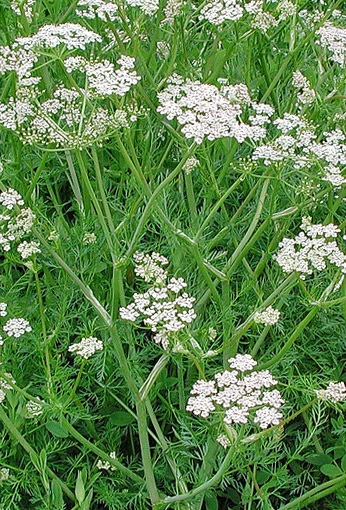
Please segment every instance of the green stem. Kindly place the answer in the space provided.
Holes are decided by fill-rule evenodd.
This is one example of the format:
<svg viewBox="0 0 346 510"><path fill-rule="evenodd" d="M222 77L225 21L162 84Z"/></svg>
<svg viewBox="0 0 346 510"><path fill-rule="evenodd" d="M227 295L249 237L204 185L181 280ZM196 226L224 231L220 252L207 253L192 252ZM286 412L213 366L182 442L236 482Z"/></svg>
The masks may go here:
<svg viewBox="0 0 346 510"><path fill-rule="evenodd" d="M285 505L281 506L279 510L294 510L301 509L305 507L342 488L346 485L346 473L328 481L321 484Z"/></svg>
<svg viewBox="0 0 346 510"><path fill-rule="evenodd" d="M73 387L70 394L68 401L70 402L73 401L75 394L80 382L87 360L83 358L82 361L81 365L79 369L78 374Z"/></svg>
<svg viewBox="0 0 346 510"><path fill-rule="evenodd" d="M60 266L69 276L72 280L78 287L85 297L92 305L108 327L112 324L112 318L96 298L90 288L82 282L82 281L66 263L55 251L49 244L43 236L38 232L36 228L32 228L33 233L52 256Z"/></svg>
<svg viewBox="0 0 346 510"><path fill-rule="evenodd" d="M195 235L194 240L196 242L199 240L208 224L209 224L212 218L214 217L218 210L231 193L243 182L243 177L239 177L233 184L220 198L212 208L206 219L205 219Z"/></svg>
<svg viewBox="0 0 346 510"><path fill-rule="evenodd" d="M207 481L202 484L198 487L190 491L185 494L181 494L171 497L166 497L162 502L167 504L174 503L181 501L189 500L195 497L204 492L208 489L218 484L226 472L228 468L232 458L234 455L234 450L231 448L227 453L219 469L215 475Z"/></svg>
<svg viewBox="0 0 346 510"><path fill-rule="evenodd" d="M255 214L249 227L241 242L239 244L229 261L226 265L225 271L228 277L233 273L245 255L260 235L264 227L271 218L267 218L262 225L260 229L259 228L254 236L253 235L259 221L265 202L267 191L270 182L269 178L264 181Z"/></svg>
<svg viewBox="0 0 346 510"><path fill-rule="evenodd" d="M82 156L79 151L76 151L76 156L81 172L82 178L91 199L101 226L104 233L113 263L115 264L116 262L114 251L114 246L109 229L105 221L103 213L90 181L85 163Z"/></svg>
<svg viewBox="0 0 346 510"><path fill-rule="evenodd" d="M41 161L37 169L36 170L34 177L24 197L24 202L26 203L30 198L41 176L42 172L44 169L49 156L49 152L45 152L42 157Z"/></svg>
<svg viewBox="0 0 346 510"><path fill-rule="evenodd" d="M39 310L40 314L42 331L44 347L46 369L47 383L48 394L52 397L52 386L51 367L49 347L49 343L47 339L47 331L45 319L45 312L43 302L42 292L39 278L36 269L33 270L36 285L36 289L39 303Z"/></svg>
<svg viewBox="0 0 346 510"><path fill-rule="evenodd" d="M38 458L38 455L35 451L20 433L13 423L11 421L5 412L2 406L0 406L0 419L13 437L23 448L28 454ZM73 493L63 481L48 467L45 467L46 472L50 478L56 480L59 485L64 493L75 503L75 497Z"/></svg>
<svg viewBox="0 0 346 510"><path fill-rule="evenodd" d="M115 230L114 224L108 203L104 188L99 160L97 152L95 148L92 148L91 151L95 169L96 180L98 185L98 187L102 202L108 225L109 230L113 235ZM119 243L117 239L115 240Z"/></svg>
<svg viewBox="0 0 346 510"><path fill-rule="evenodd" d="M72 158L71 153L68 149L65 152L71 179L70 182L73 191L78 205L79 211L83 214L85 210L82 195L79 184L76 172L74 166Z"/></svg>
<svg viewBox="0 0 346 510"><path fill-rule="evenodd" d="M198 221L198 215L196 205L196 200L195 198L193 186L191 173L187 174L185 172L185 184L187 196L187 199L191 222L192 226L194 227L197 225Z"/></svg>
<svg viewBox="0 0 346 510"><path fill-rule="evenodd" d="M320 303L316 304L299 324L280 351L267 362L259 366L258 370L266 369L280 361L282 357L286 354L296 340L319 311L321 307ZM337 280L340 277L339 272L334 278L331 283L324 291L321 296L320 301L323 305L330 293L333 292L334 287Z"/></svg>
<svg viewBox="0 0 346 510"><path fill-rule="evenodd" d="M161 372L167 364L169 360L169 357L166 353L159 358L149 375L139 390L140 400L146 400L149 393L151 389Z"/></svg>
<svg viewBox="0 0 346 510"><path fill-rule="evenodd" d="M70 423L65 417L61 417L61 422L64 429L81 444L94 453L103 460L108 462L126 476L132 480L137 483L143 484L143 479L121 463L116 459L114 459L107 454L99 448L93 443L89 441L73 427Z"/></svg>
<svg viewBox="0 0 346 510"><path fill-rule="evenodd" d="M151 502L153 506L157 504L160 499L156 485L153 469L150 452L150 448L148 435L147 428L147 423L146 406L144 401L138 401L136 404L137 415L138 419L138 431L139 435L142 459L146 482L146 486L148 490Z"/></svg>

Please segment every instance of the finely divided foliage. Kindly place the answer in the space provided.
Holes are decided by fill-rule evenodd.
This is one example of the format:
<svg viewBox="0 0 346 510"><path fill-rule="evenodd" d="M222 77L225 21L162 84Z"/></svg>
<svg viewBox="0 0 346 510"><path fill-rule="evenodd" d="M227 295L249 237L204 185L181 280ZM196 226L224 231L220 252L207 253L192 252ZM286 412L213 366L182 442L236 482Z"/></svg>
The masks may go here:
<svg viewBox="0 0 346 510"><path fill-rule="evenodd" d="M0 510L132 510L321 509L340 510L346 508L345 376L346 300L346 145L345 118L346 9L343 1L269 0L101 0L4 0L0 6L0 457Z"/></svg>

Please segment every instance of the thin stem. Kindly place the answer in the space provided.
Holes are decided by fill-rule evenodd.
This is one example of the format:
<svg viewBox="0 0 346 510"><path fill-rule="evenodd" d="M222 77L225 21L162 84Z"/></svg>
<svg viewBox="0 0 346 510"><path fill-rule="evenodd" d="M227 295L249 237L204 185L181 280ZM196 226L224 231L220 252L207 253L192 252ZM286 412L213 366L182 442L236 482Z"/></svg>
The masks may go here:
<svg viewBox="0 0 346 510"><path fill-rule="evenodd" d="M109 462L113 466L115 467L126 476L132 480L137 483L143 484L143 479L121 463L116 459L114 459L107 454L93 443L89 441L73 427L70 423L65 417L61 417L61 423L64 428L73 437L80 443L99 457L105 461Z"/></svg>
<svg viewBox="0 0 346 510"><path fill-rule="evenodd" d="M65 152L69 170L71 179L70 182L73 191L77 201L78 207L81 213L84 213L85 209L84 206L83 199L78 180L76 172L74 166L72 158L71 153L68 149Z"/></svg>
<svg viewBox="0 0 346 510"><path fill-rule="evenodd" d="M79 369L78 374L73 387L70 394L68 401L70 401L71 402L73 400L76 393L76 391L80 383L80 382L87 360L84 358L83 357L81 365Z"/></svg>
<svg viewBox="0 0 346 510"><path fill-rule="evenodd" d="M102 211L90 181L85 163L82 156L79 151L76 151L76 156L81 172L82 178L92 201L94 207L97 214L98 219L103 230L113 263L116 263L114 252L114 246L110 232L104 218L104 215Z"/></svg>
<svg viewBox="0 0 346 510"><path fill-rule="evenodd" d="M0 406L0 419L5 426L9 432L14 438L23 448L29 455L34 456L38 456L36 452L21 434L12 422L5 412L2 406ZM50 468L46 466L45 469L46 472L50 478L56 480L59 485L64 493L74 502L76 501L73 493L68 487Z"/></svg>
<svg viewBox="0 0 346 510"><path fill-rule="evenodd" d="M166 497L163 501L163 503L174 503L187 500L194 498L208 489L218 484L226 472L228 468L232 458L234 455L234 450L232 447L227 453L220 467L215 475L207 481L202 484L198 487L192 490L185 494L182 494L171 497Z"/></svg>
<svg viewBox="0 0 346 510"><path fill-rule="evenodd" d="M37 271L35 269L33 270L36 286L36 290L38 298L39 304L39 308L41 323L43 339L44 347L45 359L47 382L48 393L52 398L52 386L51 367L49 347L49 342L47 338L47 331L45 319L45 312L43 302L42 292L40 282Z"/></svg>
<svg viewBox="0 0 346 510"><path fill-rule="evenodd" d="M280 361L283 356L287 353L292 346L295 341L301 334L307 326L319 311L321 307L319 303L315 305L299 324L287 341L278 353L272 357L269 361L259 366L258 370L266 369ZM322 294L320 301L322 303L326 300L328 296L333 290L339 274L337 274L329 286L325 290Z"/></svg>

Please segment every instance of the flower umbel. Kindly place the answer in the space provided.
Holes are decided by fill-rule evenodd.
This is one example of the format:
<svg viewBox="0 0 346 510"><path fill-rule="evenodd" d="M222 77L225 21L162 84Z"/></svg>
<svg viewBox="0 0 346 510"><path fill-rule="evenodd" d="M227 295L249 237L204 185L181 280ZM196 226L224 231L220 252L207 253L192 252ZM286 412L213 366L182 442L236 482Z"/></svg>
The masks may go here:
<svg viewBox="0 0 346 510"><path fill-rule="evenodd" d="M98 350L103 350L103 342L94 337L81 338L83 339L79 343L73 344L68 348L69 352L74 352L78 355L85 359L89 358Z"/></svg>
<svg viewBox="0 0 346 510"><path fill-rule="evenodd" d="M251 417L253 423L258 424L260 428L265 429L272 425L278 425L283 415L279 410L284 402L278 390L267 390L272 386L276 385L277 381L273 378L268 370L258 371L252 371L257 363L250 355L237 354L235 358L228 359L229 365L233 370L216 374L213 381L198 380L193 386L191 392L193 396L189 398L186 409L194 414L207 418L211 412L224 408L223 421L228 424L248 424Z"/></svg>

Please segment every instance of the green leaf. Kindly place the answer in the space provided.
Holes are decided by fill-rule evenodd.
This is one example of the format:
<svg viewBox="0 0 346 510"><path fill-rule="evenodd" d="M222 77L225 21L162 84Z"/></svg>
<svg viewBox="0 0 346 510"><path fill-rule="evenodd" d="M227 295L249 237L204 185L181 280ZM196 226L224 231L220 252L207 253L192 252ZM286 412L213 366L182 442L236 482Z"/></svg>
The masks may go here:
<svg viewBox="0 0 346 510"><path fill-rule="evenodd" d="M342 457L341 464L341 468L345 473L346 471L346 454Z"/></svg>
<svg viewBox="0 0 346 510"><path fill-rule="evenodd" d="M62 509L64 504L62 490L60 485L57 480L53 479L51 482L51 492L52 496L51 501L54 506L57 510L61 510Z"/></svg>
<svg viewBox="0 0 346 510"><path fill-rule="evenodd" d="M115 411L115 412L111 414L109 418L114 425L123 426L125 426L131 423L135 420L135 417L131 415L131 414L125 411Z"/></svg>
<svg viewBox="0 0 346 510"><path fill-rule="evenodd" d="M69 434L68 433L58 422L54 421L50 421L46 423L46 427L48 430L50 432L55 436L57 437L64 438L68 437Z"/></svg>
<svg viewBox="0 0 346 510"><path fill-rule="evenodd" d="M81 470L80 472L79 470L78 474L75 489L75 494L77 499L80 504L84 501L85 497L85 491L83 479Z"/></svg>
<svg viewBox="0 0 346 510"><path fill-rule="evenodd" d="M317 466L321 466L327 464L329 464L333 462L333 458L331 456L324 454L312 454L306 458L306 462Z"/></svg>
<svg viewBox="0 0 346 510"><path fill-rule="evenodd" d="M218 500L216 495L215 492L207 492L205 496L205 500L206 510L217 510L219 509Z"/></svg>
<svg viewBox="0 0 346 510"><path fill-rule="evenodd" d="M343 474L342 470L339 467L332 464L326 464L322 466L321 465L320 469L322 473L331 478L334 478L339 476Z"/></svg>

